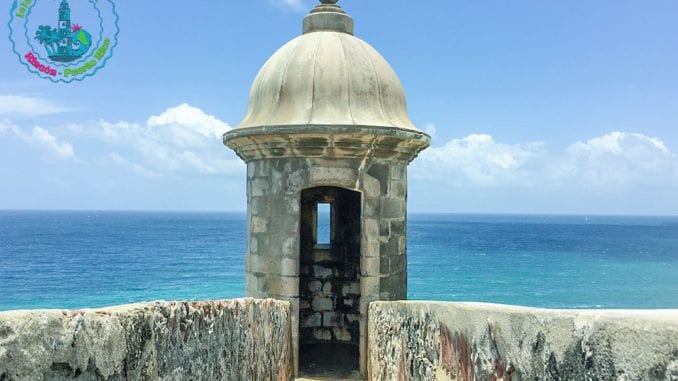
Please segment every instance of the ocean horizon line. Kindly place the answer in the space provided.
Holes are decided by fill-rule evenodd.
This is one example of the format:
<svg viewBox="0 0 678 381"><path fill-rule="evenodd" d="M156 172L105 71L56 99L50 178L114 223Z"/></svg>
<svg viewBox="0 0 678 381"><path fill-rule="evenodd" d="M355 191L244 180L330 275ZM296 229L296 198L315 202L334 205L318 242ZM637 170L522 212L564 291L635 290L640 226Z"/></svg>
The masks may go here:
<svg viewBox="0 0 678 381"><path fill-rule="evenodd" d="M641 218L646 217L651 218L655 217L666 218L678 218L678 214L663 214L641 213L637 214L623 213L596 213L598 212L586 213L534 212L467 212L445 211L408 211L407 215L422 216L428 215L435 216L517 216L538 217L542 216L555 217L635 217ZM89 213L156 213L161 214L165 213L170 214L241 214L246 215L247 210L214 210L192 209L97 209L55 208L0 208L0 213L5 212L40 212L53 213L66 212Z"/></svg>

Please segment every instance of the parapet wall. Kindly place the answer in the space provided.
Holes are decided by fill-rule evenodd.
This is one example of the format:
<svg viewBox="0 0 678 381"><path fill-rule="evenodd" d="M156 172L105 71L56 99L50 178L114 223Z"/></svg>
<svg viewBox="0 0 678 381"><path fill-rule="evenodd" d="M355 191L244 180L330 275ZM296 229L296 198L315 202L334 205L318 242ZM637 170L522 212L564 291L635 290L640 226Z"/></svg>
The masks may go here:
<svg viewBox="0 0 678 381"><path fill-rule="evenodd" d="M157 379L172 380L291 380L290 328L290 315L289 302L248 299L199 302L152 302L93 310L64 311L60 310L0 312L0 380L153 380Z"/></svg>
<svg viewBox="0 0 678 381"><path fill-rule="evenodd" d="M645 310L633 311L611 310L552 310L474 303L406 302L372 302L369 307L369 329L368 368L370 380L456 380L552 381L559 380L678 380L678 310ZM92 310L0 311L0 381L17 380L287 380L292 379L290 303L269 299L246 299L199 302L154 302Z"/></svg>
<svg viewBox="0 0 678 381"><path fill-rule="evenodd" d="M549 310L474 303L405 302L372 302L369 308L369 360L370 380L453 380L457 381L486 380L577 380L678 380L678 310L645 310L633 311L611 310Z"/></svg>

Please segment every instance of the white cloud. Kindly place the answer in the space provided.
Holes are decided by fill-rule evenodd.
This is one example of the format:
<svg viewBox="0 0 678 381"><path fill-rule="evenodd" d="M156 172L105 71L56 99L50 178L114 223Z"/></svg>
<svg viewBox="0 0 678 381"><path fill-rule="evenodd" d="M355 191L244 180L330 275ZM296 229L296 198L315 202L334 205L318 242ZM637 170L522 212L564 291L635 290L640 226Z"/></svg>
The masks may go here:
<svg viewBox="0 0 678 381"><path fill-rule="evenodd" d="M70 111L69 109L56 103L46 99L35 97L31 97L11 95L0 95L0 115L5 115L36 116L52 114Z"/></svg>
<svg viewBox="0 0 678 381"><path fill-rule="evenodd" d="M637 133L629 133L616 131L584 142L578 142L572 145L567 149L565 158L560 162L560 167L554 172L559 176L559 180L572 179L594 186L623 186L627 185L654 186L660 184L678 186L678 159L659 138L650 137Z"/></svg>
<svg viewBox="0 0 678 381"><path fill-rule="evenodd" d="M59 139L48 131L40 127L34 127L30 136L31 142L47 149L61 159L74 159L75 155L73 147L70 143L63 141Z"/></svg>
<svg viewBox="0 0 678 381"><path fill-rule="evenodd" d="M479 185L500 185L510 183L522 183L531 181L529 171L535 160L543 156L543 144L538 142L515 144L504 144L495 142L492 136L485 134L473 134L461 139L453 139L443 146L430 148L422 153L420 163L415 172L421 174L426 173L435 178L444 175L454 185L464 185L469 183Z"/></svg>
<svg viewBox="0 0 678 381"><path fill-rule="evenodd" d="M222 143L222 134L231 129L228 124L204 112L200 109L186 104L182 104L168 109L158 115L149 117L146 123L139 123L126 121L110 122L103 120L81 124L71 124L64 127L52 129L68 135L78 143L90 147L97 146L99 151L107 150L107 161L145 177L157 177L175 174L180 175L205 174L210 175L239 174L244 172L244 164L231 153ZM0 120L0 135L10 134L15 135L26 142L46 150L62 159L76 158L73 145L59 138L53 133L41 127L35 127L29 134L8 120ZM81 158L82 160L95 162L97 157Z"/></svg>
<svg viewBox="0 0 678 381"><path fill-rule="evenodd" d="M310 9L311 6L307 4L307 2L303 0L269 0L269 2L275 6L279 7L288 8L297 11L305 10L306 9Z"/></svg>
<svg viewBox="0 0 678 381"><path fill-rule="evenodd" d="M586 141L576 142L561 152L547 152L543 143L537 142L510 144L496 142L492 136L484 134L473 134L461 139L454 139L441 147L432 147L422 153L414 163L412 173L415 178L438 180L442 178L449 186L466 187L509 186L531 187L580 188L585 187L603 190L618 187L637 187L678 188L678 160L661 139L641 134L615 131Z"/></svg>
<svg viewBox="0 0 678 381"><path fill-rule="evenodd" d="M111 122L100 120L89 125L72 125L68 127L71 132L80 136L93 138L115 148L116 153L108 156L115 163L145 177L152 177L162 174L199 174L216 175L242 173L244 165L223 146L222 135L231 129L228 124L204 112L200 109L186 104L169 108L160 114L149 117L145 124L125 121Z"/></svg>
<svg viewBox="0 0 678 381"><path fill-rule="evenodd" d="M19 138L29 144L39 148L43 152L47 152L61 159L74 159L76 158L73 146L69 143L60 139L49 131L43 128L35 126L29 135L27 132L7 119L0 121L0 136L7 134L11 134Z"/></svg>
<svg viewBox="0 0 678 381"><path fill-rule="evenodd" d="M175 107L169 108L158 116L152 116L148 119L147 124L152 127L178 127L172 131L177 134L175 143L182 144L186 139L193 140L188 137L187 132L193 132L199 134L205 137L213 136L217 138L221 138L223 134L232 128L226 123L219 120L213 116L205 113L200 109L184 103Z"/></svg>
<svg viewBox="0 0 678 381"><path fill-rule="evenodd" d="M21 134L19 127L14 124L9 120L7 119L3 119L5 120L0 120L0 136L4 134L8 134L11 133L20 136Z"/></svg>
<svg viewBox="0 0 678 381"><path fill-rule="evenodd" d="M435 138L437 131L436 126L432 123L428 123L423 126L422 131L428 134L431 138Z"/></svg>

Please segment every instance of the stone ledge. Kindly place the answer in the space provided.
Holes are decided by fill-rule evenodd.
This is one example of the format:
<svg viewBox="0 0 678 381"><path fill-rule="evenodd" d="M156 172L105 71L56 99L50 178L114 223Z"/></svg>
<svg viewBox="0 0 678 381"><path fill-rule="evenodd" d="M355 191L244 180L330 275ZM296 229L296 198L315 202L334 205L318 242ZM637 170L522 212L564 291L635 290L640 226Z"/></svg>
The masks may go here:
<svg viewBox="0 0 678 381"><path fill-rule="evenodd" d="M678 379L678 310L552 310L480 303L423 302L372 302L369 307L369 367L371 380L413 379L457 380L461 381L481 379L506 380L661 380L672 381Z"/></svg>
<svg viewBox="0 0 678 381"><path fill-rule="evenodd" d="M339 159L364 158L368 155L377 159L398 160L410 162L424 149L430 145L430 137L422 132L390 127L364 126L301 125L303 126L273 126L240 128L232 130L224 134L223 139L224 144L235 151L238 156L246 162L258 159L285 158L304 158L311 157Z"/></svg>
<svg viewBox="0 0 678 381"><path fill-rule="evenodd" d="M32 310L0 312L0 380L92 379L109 380L184 379L241 379L284 380L291 379L290 326L290 303L270 299L260 300L247 298L243 299L195 302L151 302L97 309L69 310Z"/></svg>

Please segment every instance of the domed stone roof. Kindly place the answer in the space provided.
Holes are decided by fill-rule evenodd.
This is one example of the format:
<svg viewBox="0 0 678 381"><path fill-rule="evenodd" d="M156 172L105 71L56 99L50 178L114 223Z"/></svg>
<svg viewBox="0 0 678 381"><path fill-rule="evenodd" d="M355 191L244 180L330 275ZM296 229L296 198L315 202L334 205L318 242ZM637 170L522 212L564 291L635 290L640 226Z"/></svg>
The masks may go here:
<svg viewBox="0 0 678 381"><path fill-rule="evenodd" d="M251 88L247 114L237 128L300 125L324 125L329 126L350 125L391 127L417 131L407 115L405 96L400 81L386 60L370 45L353 35L353 19L331 1L324 1L304 19L304 33L281 47L262 67Z"/></svg>
<svg viewBox="0 0 678 381"><path fill-rule="evenodd" d="M284 45L262 67L251 88L247 113L242 122L235 128L225 133L223 139L225 145L234 150L239 157L247 162L258 159L299 157L306 158L343 158L364 160L368 157L390 160L412 161L419 152L430 145L430 136L416 129L408 117L404 92L396 75L384 58L367 43L353 36L354 20L336 5L337 0L322 0L320 4L305 17L303 23L303 34Z"/></svg>

